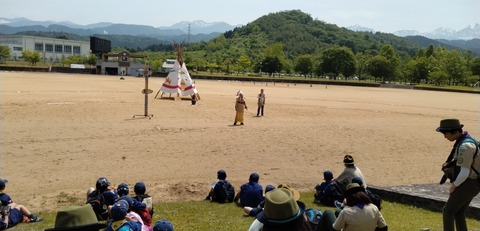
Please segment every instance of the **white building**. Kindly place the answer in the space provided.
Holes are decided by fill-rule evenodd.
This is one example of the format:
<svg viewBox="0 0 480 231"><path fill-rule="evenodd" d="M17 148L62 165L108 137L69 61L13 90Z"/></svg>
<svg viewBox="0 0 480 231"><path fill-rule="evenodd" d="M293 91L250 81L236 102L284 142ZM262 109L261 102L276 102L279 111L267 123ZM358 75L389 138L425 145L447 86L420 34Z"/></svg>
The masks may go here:
<svg viewBox="0 0 480 231"><path fill-rule="evenodd" d="M22 51L28 50L40 52L42 58L41 62L48 63L59 63L62 59L72 55L78 55L86 57L90 55L90 41L82 41L62 39L41 37L18 35L0 35L0 45L8 46L11 51L11 60L22 60Z"/></svg>

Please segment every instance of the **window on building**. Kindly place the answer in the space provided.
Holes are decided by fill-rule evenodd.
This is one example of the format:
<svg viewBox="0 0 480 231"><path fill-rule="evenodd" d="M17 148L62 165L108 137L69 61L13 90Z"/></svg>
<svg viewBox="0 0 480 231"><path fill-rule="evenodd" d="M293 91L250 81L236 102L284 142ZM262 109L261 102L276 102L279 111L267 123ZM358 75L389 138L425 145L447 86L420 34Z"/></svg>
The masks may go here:
<svg viewBox="0 0 480 231"><path fill-rule="evenodd" d="M80 54L80 46L73 46L73 53L76 54Z"/></svg>
<svg viewBox="0 0 480 231"><path fill-rule="evenodd" d="M70 45L65 45L64 48L64 52L68 54L71 54L72 52L72 46Z"/></svg>
<svg viewBox="0 0 480 231"><path fill-rule="evenodd" d="M45 44L45 51L48 52L53 52L53 44Z"/></svg>
<svg viewBox="0 0 480 231"><path fill-rule="evenodd" d="M23 47L15 47L14 45L13 50L14 51L23 51Z"/></svg>
<svg viewBox="0 0 480 231"><path fill-rule="evenodd" d="M55 45L55 53L62 53L63 51L63 46L61 45Z"/></svg>
<svg viewBox="0 0 480 231"><path fill-rule="evenodd" d="M43 43L35 43L35 51L43 52L44 51L43 47Z"/></svg>

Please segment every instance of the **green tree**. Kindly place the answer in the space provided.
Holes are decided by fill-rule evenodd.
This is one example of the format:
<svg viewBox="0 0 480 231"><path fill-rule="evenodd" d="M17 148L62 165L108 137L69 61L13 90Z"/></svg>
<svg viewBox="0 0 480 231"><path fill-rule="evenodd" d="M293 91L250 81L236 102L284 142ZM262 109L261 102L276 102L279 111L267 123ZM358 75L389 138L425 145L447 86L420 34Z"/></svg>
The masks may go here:
<svg viewBox="0 0 480 231"><path fill-rule="evenodd" d="M384 57L385 57L388 62L389 67L389 71L388 73L384 73L385 75L383 81L391 81L395 80L399 70L400 60L398 53L392 45L384 45L380 50L379 56L380 55Z"/></svg>
<svg viewBox="0 0 480 231"><path fill-rule="evenodd" d="M480 57L477 57L472 60L471 71L473 75L475 75L480 76Z"/></svg>
<svg viewBox="0 0 480 231"><path fill-rule="evenodd" d="M428 79L428 75L430 71L428 67L428 59L425 57L420 57L415 60L411 60L407 62L406 69L406 73L410 78L410 82L416 83L420 83L422 80L426 80Z"/></svg>
<svg viewBox="0 0 480 231"><path fill-rule="evenodd" d="M298 57L297 58L295 64L294 70L298 73L299 73L305 76L306 77L307 75L311 75L313 71L313 63L311 55L303 55Z"/></svg>
<svg viewBox="0 0 480 231"><path fill-rule="evenodd" d="M437 71L432 72L429 74L429 78L430 82L436 85L443 85L447 83L448 81L448 75L446 72L439 70Z"/></svg>
<svg viewBox="0 0 480 231"><path fill-rule="evenodd" d="M243 72L244 73L249 71L249 68L251 64L251 61L247 55L241 55L237 60L237 66L239 66L239 71Z"/></svg>
<svg viewBox="0 0 480 231"><path fill-rule="evenodd" d="M334 75L334 80L340 74L347 77L352 76L355 72L355 57L353 53L350 49L345 47L334 46L327 49L323 52L322 58L319 69L320 73L318 74L323 74L330 73Z"/></svg>
<svg viewBox="0 0 480 231"><path fill-rule="evenodd" d="M32 64L32 65L36 65L41 59L41 54L37 51L24 50L23 52L22 50L22 56L24 60Z"/></svg>
<svg viewBox="0 0 480 231"><path fill-rule="evenodd" d="M426 54L425 52L426 57L429 57L433 55L434 53L434 48L432 44L431 43L427 49Z"/></svg>
<svg viewBox="0 0 480 231"><path fill-rule="evenodd" d="M447 51L443 64L444 69L450 79L448 79L449 85L462 83L466 84L463 82L465 75L466 77L466 62L464 58L459 50L456 50L452 51Z"/></svg>
<svg viewBox="0 0 480 231"><path fill-rule="evenodd" d="M91 66L95 66L97 61L97 56L95 54L91 54L87 57L86 61L86 65L87 64Z"/></svg>
<svg viewBox="0 0 480 231"><path fill-rule="evenodd" d="M153 71L159 71L161 68L163 64L163 61L159 59L156 59L151 61L151 66Z"/></svg>
<svg viewBox="0 0 480 231"><path fill-rule="evenodd" d="M277 73L281 71L282 69L282 64L279 58L278 57L274 57L270 56L264 59L261 64L261 71L266 72L271 76L274 74L272 73Z"/></svg>
<svg viewBox="0 0 480 231"><path fill-rule="evenodd" d="M390 64L387 59L384 56L378 55L372 58L369 62L368 71L375 79L376 82L378 77L379 78L384 82L385 82L385 76L387 76L391 75L392 71L390 65Z"/></svg>
<svg viewBox="0 0 480 231"><path fill-rule="evenodd" d="M5 60L9 58L11 54L10 53L10 48L8 46L0 45L0 60Z"/></svg>

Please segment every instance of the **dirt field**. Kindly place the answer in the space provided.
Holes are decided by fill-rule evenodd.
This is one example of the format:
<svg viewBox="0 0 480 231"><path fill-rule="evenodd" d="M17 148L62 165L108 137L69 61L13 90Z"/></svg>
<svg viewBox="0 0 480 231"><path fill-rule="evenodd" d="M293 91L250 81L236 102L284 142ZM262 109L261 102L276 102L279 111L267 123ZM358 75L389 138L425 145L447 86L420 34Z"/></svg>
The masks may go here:
<svg viewBox="0 0 480 231"><path fill-rule="evenodd" d="M149 112L154 118L131 117L144 114L144 79L132 77L120 80L118 76L76 75L52 73L0 72L0 120L1 124L0 161L0 176L9 180L6 191L18 203L25 204L34 211L55 209L64 205L84 202L86 190L94 185L98 177L105 175L115 186L124 181L132 186L136 181L145 181L148 193L154 196L155 201L200 200L204 198L219 169L226 169L228 178L237 188L246 181L251 172L259 172L261 185L287 183L303 191L312 191L314 186L322 180L322 171L329 169L337 176L343 169L342 161L344 154L351 154L364 174L368 185L387 186L411 184L437 183L441 176L440 165L446 159L452 144L435 131L442 118L457 117L474 136L480 137L480 96L473 94L410 90L316 85L305 85L197 80L196 84L202 99L194 106L187 100L153 99L165 78L150 78ZM249 108L245 116L245 126L233 126L235 93L240 89L244 92ZM267 97L264 117L256 117L256 96L263 87Z"/></svg>

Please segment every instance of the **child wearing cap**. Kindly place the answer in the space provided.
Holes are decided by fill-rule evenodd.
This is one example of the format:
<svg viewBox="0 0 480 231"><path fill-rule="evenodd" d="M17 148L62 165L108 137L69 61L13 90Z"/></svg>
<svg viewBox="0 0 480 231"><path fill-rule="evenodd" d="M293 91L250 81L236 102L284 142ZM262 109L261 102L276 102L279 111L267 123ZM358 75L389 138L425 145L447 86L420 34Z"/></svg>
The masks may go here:
<svg viewBox="0 0 480 231"><path fill-rule="evenodd" d="M236 195L234 199L234 201L242 207L255 207L260 203L263 198L263 190L262 186L258 183L259 179L259 175L256 173L251 173L249 177L249 181L241 186L239 191Z"/></svg>
<svg viewBox="0 0 480 231"><path fill-rule="evenodd" d="M253 207L247 207L249 206L244 207L244 212L249 215L254 217L264 209L265 201L265 194L275 189L275 186L268 184L265 189L265 193L262 198L262 199L258 205L258 206L251 208Z"/></svg>
<svg viewBox="0 0 480 231"><path fill-rule="evenodd" d="M27 217L29 222L39 222L43 220L43 219L35 215L28 210L25 206L18 204L14 203L10 196L4 192L5 187L8 180L4 179L0 179L0 203L1 201L0 210L1 219L0 224L0 231L16 225L24 221L24 216Z"/></svg>
<svg viewBox="0 0 480 231"><path fill-rule="evenodd" d="M321 183L315 186L314 203L321 204L328 206L334 206L334 202L337 201L342 201L343 199L343 193L340 188L333 179L333 173L328 170L323 173L324 182Z"/></svg>
<svg viewBox="0 0 480 231"><path fill-rule="evenodd" d="M156 222L154 228L153 226L153 231L174 231L174 229L173 224L169 221L165 219L161 220Z"/></svg>
<svg viewBox="0 0 480 231"><path fill-rule="evenodd" d="M146 194L146 184L145 186L144 182L137 182L134 187L135 197L132 197L135 199L146 204L146 205L151 217L152 216L153 218L154 210L153 203L153 199L151 195Z"/></svg>
<svg viewBox="0 0 480 231"><path fill-rule="evenodd" d="M142 231L142 225L140 222L136 221L132 221L129 217L127 219L127 216L129 208L128 202L124 200L119 200L113 204L110 211L112 220L105 230L106 231Z"/></svg>

